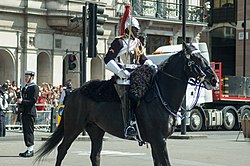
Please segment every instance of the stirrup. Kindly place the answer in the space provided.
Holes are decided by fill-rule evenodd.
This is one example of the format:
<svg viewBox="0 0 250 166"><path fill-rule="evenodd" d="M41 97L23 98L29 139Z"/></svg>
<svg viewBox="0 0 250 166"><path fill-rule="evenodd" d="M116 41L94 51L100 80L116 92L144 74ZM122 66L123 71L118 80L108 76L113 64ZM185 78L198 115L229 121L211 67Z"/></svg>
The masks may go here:
<svg viewBox="0 0 250 166"><path fill-rule="evenodd" d="M137 132L135 128L131 125L129 126L125 129L125 138L137 137L135 136L137 136Z"/></svg>

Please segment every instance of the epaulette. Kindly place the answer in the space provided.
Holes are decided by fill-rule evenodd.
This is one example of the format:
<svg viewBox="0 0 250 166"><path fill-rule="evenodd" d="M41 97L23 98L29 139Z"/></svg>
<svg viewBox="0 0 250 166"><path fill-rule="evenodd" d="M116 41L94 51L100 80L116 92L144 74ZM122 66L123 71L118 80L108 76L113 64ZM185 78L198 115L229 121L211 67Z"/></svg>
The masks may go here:
<svg viewBox="0 0 250 166"><path fill-rule="evenodd" d="M124 39L128 37L124 34L116 37L114 38L118 39Z"/></svg>
<svg viewBox="0 0 250 166"><path fill-rule="evenodd" d="M116 36L115 39L118 39L123 37L123 35L119 35L121 36Z"/></svg>

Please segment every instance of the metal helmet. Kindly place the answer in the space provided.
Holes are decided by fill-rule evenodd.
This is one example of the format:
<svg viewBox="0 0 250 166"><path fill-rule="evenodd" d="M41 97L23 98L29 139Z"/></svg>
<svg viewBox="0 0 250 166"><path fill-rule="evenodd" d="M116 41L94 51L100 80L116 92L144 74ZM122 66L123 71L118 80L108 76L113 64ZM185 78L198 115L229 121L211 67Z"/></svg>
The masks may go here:
<svg viewBox="0 0 250 166"><path fill-rule="evenodd" d="M140 27L139 23L137 19L133 17L128 17L128 18L125 23L125 29L129 27L129 26L137 28L139 31Z"/></svg>

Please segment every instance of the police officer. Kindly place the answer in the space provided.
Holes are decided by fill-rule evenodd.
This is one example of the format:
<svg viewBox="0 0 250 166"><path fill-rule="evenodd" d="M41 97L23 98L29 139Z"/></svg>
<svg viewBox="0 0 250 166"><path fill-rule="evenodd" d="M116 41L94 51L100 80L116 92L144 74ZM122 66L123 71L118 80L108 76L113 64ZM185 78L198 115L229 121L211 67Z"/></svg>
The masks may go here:
<svg viewBox="0 0 250 166"><path fill-rule="evenodd" d="M73 90L72 86L72 82L70 78L69 80L67 80L65 84L66 84L66 89L62 91L62 92L61 96L59 100L59 104L65 105L66 98L68 97Z"/></svg>
<svg viewBox="0 0 250 166"><path fill-rule="evenodd" d="M116 89L121 100L122 108L122 112L125 130L125 137L133 137L137 135L137 132L134 127L131 123L131 114L130 102L131 102L128 98L128 89L130 72L139 65L147 65L157 67L153 62L146 57L143 52L143 48L142 44L138 38L138 31L140 30L140 26L138 21L136 18L129 16L125 23L125 29L124 34L114 39L104 59L105 65L106 63L106 68L112 72L119 77L117 84L122 86L116 86Z"/></svg>
<svg viewBox="0 0 250 166"><path fill-rule="evenodd" d="M26 144L27 150L24 152L19 154L20 157L32 157L34 154L33 148L34 144L34 126L36 114L36 109L35 104L37 100L39 92L39 88L34 82L34 80L35 72L31 71L26 71L25 74L25 80L26 84L25 87L22 88L22 97L17 99L17 104L19 104L22 109L21 108L22 120L23 131L25 146Z"/></svg>

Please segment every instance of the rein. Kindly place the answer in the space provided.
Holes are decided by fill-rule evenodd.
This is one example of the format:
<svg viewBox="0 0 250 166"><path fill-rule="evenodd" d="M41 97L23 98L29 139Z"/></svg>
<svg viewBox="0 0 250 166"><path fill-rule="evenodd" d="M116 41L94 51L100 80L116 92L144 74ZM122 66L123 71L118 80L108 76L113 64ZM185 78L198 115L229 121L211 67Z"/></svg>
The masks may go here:
<svg viewBox="0 0 250 166"><path fill-rule="evenodd" d="M164 101L160 91L159 86L156 80L155 83L156 88L157 92L157 95L159 98L161 102L161 103L168 112L176 118L179 116L180 118L180 115L179 114L172 111L171 110L171 109L167 103L167 102Z"/></svg>
<svg viewBox="0 0 250 166"><path fill-rule="evenodd" d="M187 83L191 85L191 86L195 86L195 95L191 104L189 108L187 109L184 109L181 105L181 108L186 112L182 115L180 115L179 116L178 111L176 113L172 111L168 104L167 103L163 98L161 92L159 88L159 86L156 80L155 79L155 84L157 92L157 96L158 96L161 102L161 103L168 112L176 118L179 117L183 120L187 111L188 110L190 110L197 104L200 94L201 91L200 91L202 87L204 87L203 83L205 75L200 69L199 71L203 74L199 74L203 76L201 77L199 76L193 79L189 79ZM161 70L158 71L165 75L176 80L183 82L186 82L181 79L168 73ZM188 61L188 67L193 67L191 66L196 65L194 61Z"/></svg>
<svg viewBox="0 0 250 166"><path fill-rule="evenodd" d="M183 80L170 74L166 72L164 72L161 70L158 71L165 75L174 79L178 80L179 81L183 81Z"/></svg>
<svg viewBox="0 0 250 166"><path fill-rule="evenodd" d="M165 101L164 100L162 96L161 92L159 88L158 82L155 79L154 83L155 81L156 92L157 90L157 95L159 98L166 111L167 111L176 118L180 117L182 121L183 120L187 111L187 110L191 110L197 103L200 95L200 91L202 86L201 81L199 84L195 84L196 88L195 86L195 94L198 94L194 96L191 106L187 109L184 109L181 105L181 108L186 112L182 115L178 114L179 111L178 110L175 114L174 110L173 112L167 102ZM182 80L167 73L161 72L168 76L176 79L182 81Z"/></svg>

